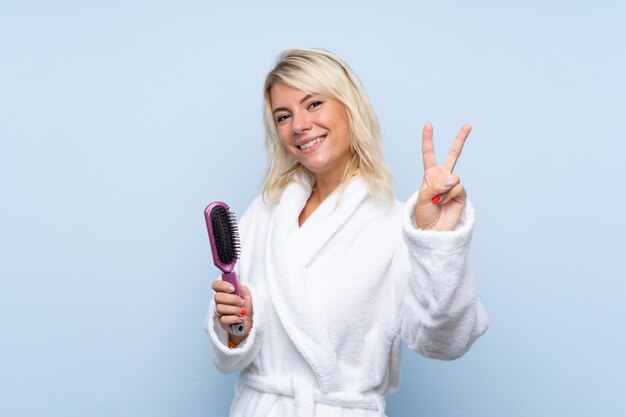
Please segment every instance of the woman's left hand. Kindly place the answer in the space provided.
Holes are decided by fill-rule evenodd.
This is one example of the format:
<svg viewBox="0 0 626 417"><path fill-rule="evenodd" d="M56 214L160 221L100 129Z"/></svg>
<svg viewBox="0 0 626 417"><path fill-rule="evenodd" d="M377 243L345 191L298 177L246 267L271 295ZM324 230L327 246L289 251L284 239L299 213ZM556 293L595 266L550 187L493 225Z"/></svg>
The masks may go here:
<svg viewBox="0 0 626 417"><path fill-rule="evenodd" d="M422 140L422 147L424 167L424 179L419 194L415 210L415 216L417 227L424 230L453 230L458 221L467 197L466 191L460 183L460 179L458 175L452 173L453 169L462 150L465 141L471 130L471 125L464 125L458 133L445 162L442 166L438 166L435 157L433 142L433 125L429 122L424 126Z"/></svg>

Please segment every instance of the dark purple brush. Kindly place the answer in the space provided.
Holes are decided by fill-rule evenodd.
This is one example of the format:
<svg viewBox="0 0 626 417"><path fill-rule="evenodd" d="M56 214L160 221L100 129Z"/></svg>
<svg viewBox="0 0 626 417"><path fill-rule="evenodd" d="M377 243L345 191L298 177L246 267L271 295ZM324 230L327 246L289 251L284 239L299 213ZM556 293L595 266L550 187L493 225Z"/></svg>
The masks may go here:
<svg viewBox="0 0 626 417"><path fill-rule="evenodd" d="M231 213L227 204L219 201L216 201L208 205L204 212L214 263L218 269L222 270L222 279L233 285L234 289L233 294L240 296L240 290L234 268L240 253L240 243L236 219L233 213ZM231 325L231 330L234 335L242 335L244 331L244 327L243 323L236 323Z"/></svg>

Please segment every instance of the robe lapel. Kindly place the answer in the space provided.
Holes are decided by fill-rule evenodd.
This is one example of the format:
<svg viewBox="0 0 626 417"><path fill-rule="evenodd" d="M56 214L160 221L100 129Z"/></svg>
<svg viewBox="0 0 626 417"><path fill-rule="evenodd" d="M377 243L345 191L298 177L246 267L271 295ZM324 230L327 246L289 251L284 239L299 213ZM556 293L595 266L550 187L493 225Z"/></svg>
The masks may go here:
<svg viewBox="0 0 626 417"><path fill-rule="evenodd" d="M268 259L266 263L270 297L286 332L298 350L311 367L317 379L321 392L327 392L339 389L340 385L338 362L334 349L324 325L317 315L307 296L306 281L306 266L317 253L356 209L367 193L367 188L361 178L355 178L344 192L340 205L336 205L338 196L329 196L307 220L314 220L307 227L311 244L303 247L297 244L299 230L298 217L311 192L311 181L306 179L300 183L292 183L285 190L271 217L268 238Z"/></svg>
<svg viewBox="0 0 626 417"><path fill-rule="evenodd" d="M368 192L367 186L365 180L360 177L355 177L341 194L338 192L333 193L325 199L322 203L300 228L300 233L302 240L308 242L305 246L300 248L301 250L300 256L306 267L324 246L350 218L366 196Z"/></svg>

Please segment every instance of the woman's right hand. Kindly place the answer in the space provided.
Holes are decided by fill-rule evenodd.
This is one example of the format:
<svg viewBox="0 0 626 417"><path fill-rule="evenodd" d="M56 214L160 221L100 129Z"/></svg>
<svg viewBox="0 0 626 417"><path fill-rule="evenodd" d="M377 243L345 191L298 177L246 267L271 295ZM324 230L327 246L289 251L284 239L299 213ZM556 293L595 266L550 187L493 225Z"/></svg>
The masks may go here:
<svg viewBox="0 0 626 417"><path fill-rule="evenodd" d="M230 340L236 344L240 343L249 333L252 328L253 320L252 298L249 289L244 285L239 282L240 296L232 294L234 289L231 284L223 280L217 280L212 283L212 288L215 292L214 298L216 311L219 316L219 321L222 328L229 333ZM244 325L244 333L240 336L233 335L231 332L231 324L240 323L243 321Z"/></svg>

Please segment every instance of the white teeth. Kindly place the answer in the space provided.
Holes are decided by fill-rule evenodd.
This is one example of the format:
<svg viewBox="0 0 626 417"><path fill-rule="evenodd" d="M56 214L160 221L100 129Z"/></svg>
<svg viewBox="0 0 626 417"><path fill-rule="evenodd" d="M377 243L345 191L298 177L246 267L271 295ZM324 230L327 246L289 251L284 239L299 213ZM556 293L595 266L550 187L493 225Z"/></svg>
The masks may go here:
<svg viewBox="0 0 626 417"><path fill-rule="evenodd" d="M304 144L299 146L300 149L304 150L309 148L322 141L325 137L326 136L318 138L317 138L310 141Z"/></svg>

